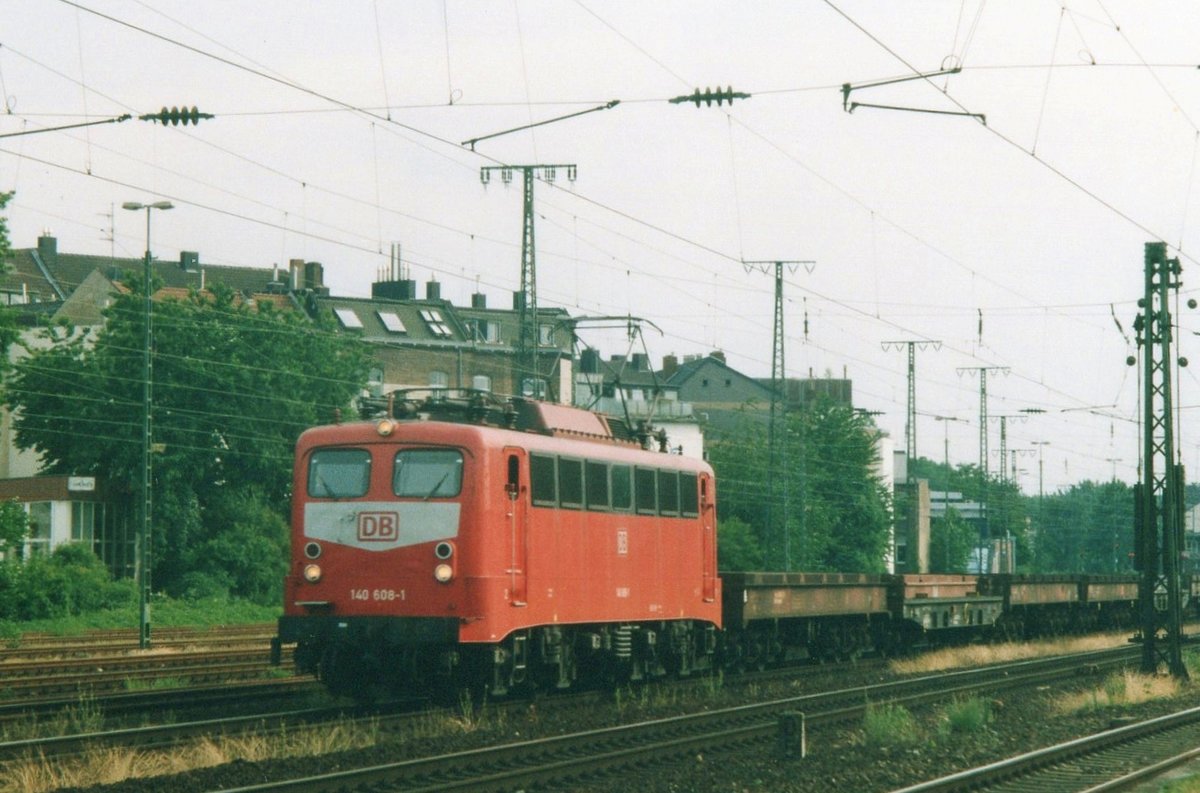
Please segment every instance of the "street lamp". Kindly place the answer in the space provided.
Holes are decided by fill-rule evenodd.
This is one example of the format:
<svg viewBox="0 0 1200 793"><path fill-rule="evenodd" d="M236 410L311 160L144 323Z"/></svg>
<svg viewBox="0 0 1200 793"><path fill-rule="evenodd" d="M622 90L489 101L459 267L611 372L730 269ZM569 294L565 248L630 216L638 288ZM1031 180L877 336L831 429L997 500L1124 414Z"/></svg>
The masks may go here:
<svg viewBox="0 0 1200 793"><path fill-rule="evenodd" d="M152 499L151 475L152 471L152 318L152 289L151 210L168 210L174 207L168 200L151 203L127 202L122 204L123 209L134 211L146 210L146 249L144 259L144 317L142 477L141 488L142 494L141 517L138 533L137 560L137 573L139 600L139 647L144 649L150 646L150 586Z"/></svg>

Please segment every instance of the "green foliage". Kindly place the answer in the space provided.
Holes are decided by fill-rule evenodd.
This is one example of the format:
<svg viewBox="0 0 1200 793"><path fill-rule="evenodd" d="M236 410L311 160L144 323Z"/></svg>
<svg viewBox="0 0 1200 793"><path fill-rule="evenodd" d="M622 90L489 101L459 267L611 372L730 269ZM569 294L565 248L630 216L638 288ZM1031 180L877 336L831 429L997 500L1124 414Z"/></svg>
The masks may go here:
<svg viewBox="0 0 1200 793"><path fill-rule="evenodd" d="M174 594L227 592L265 600L277 592L287 545L281 532L290 488L292 448L300 432L346 407L363 382L368 360L362 344L311 322L298 312L276 310L271 302L252 307L231 291L216 285L210 293L154 303L154 462L152 538L154 587ZM91 338L64 326L46 329L49 347L34 349L16 365L4 400L17 417L14 424L16 444L42 454L46 473L103 476L110 484L126 483L126 496L135 504L142 471L141 421L144 285L130 276L134 291L117 295L106 313L106 325ZM68 420L73 432L61 431Z"/></svg>
<svg viewBox="0 0 1200 793"><path fill-rule="evenodd" d="M946 517L932 520L930 531L930 572L965 573L973 551L978 541L978 531L960 516L956 509L951 508L946 511Z"/></svg>
<svg viewBox="0 0 1200 793"><path fill-rule="evenodd" d="M902 706L890 704L869 704L863 718L864 742L869 746L880 748L889 748L909 746L921 740L916 720L910 711Z"/></svg>
<svg viewBox="0 0 1200 793"><path fill-rule="evenodd" d="M1045 496L1044 503L1035 503L1031 509L1033 525L1036 531L1035 554L1036 569L1040 572L1059 572L1124 573L1132 571L1133 529L1133 493L1129 485L1114 480L1102 483L1087 481L1073 486L1064 492Z"/></svg>
<svg viewBox="0 0 1200 793"><path fill-rule="evenodd" d="M15 500L0 501L0 553L6 559L10 560L19 554L24 540L29 534L30 525L28 513L20 502Z"/></svg>
<svg viewBox="0 0 1200 793"><path fill-rule="evenodd" d="M211 521L220 528L194 547L186 576L192 576L189 588L183 591L190 596L218 594L220 590L210 588L218 579L227 593L261 603L276 603L282 595L282 579L286 572L289 541L288 523L261 495L253 491L235 491L228 500L218 499L211 511ZM197 575L207 575L210 589L207 593L197 589Z"/></svg>
<svg viewBox="0 0 1200 793"><path fill-rule="evenodd" d="M115 582L100 559L89 548L75 543L59 546L51 556L39 556L22 563L0 564L0 620L23 621L42 619L57 619L120 606L132 602L134 590L130 581Z"/></svg>
<svg viewBox="0 0 1200 793"><path fill-rule="evenodd" d="M751 525L735 516L722 519L718 524L718 544L721 570L736 571L762 570L764 564L761 547Z"/></svg>
<svg viewBox="0 0 1200 793"><path fill-rule="evenodd" d="M957 698L943 710L940 731L943 737L947 737L980 732L986 728L991 719L991 709L988 702L978 697L971 697L963 699Z"/></svg>
<svg viewBox="0 0 1200 793"><path fill-rule="evenodd" d="M773 473L775 484L773 501L768 486L769 453L765 425L750 411L736 432L714 439L709 456L721 485L719 503L721 531L732 533L728 542L723 532L720 548L722 568L784 569L818 571L881 572L889 543L891 518L891 494L877 474L879 432L866 415L830 401L820 401L786 414L781 435L783 465ZM735 519L751 527L749 534L730 522Z"/></svg>

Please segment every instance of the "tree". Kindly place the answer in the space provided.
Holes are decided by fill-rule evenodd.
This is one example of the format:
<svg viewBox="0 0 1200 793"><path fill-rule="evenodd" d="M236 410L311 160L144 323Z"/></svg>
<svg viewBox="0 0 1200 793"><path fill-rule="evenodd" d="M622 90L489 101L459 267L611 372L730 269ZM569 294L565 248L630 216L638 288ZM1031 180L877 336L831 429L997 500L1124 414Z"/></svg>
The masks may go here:
<svg viewBox="0 0 1200 793"><path fill-rule="evenodd" d="M28 514L22 504L15 500L7 500L0 503L0 553L6 561L17 557L21 552L25 538L28 536L30 526Z"/></svg>
<svg viewBox="0 0 1200 793"><path fill-rule="evenodd" d="M946 513L945 517L932 520L930 530L930 548L929 559L931 572L966 573L972 553L978 542L978 532L955 509L949 508Z"/></svg>
<svg viewBox="0 0 1200 793"><path fill-rule="evenodd" d="M772 472L775 478L775 499L768 508L766 428L750 410L735 432L716 439L708 452L720 484L718 507L723 531L733 518L752 527L752 537L737 536L736 552L738 560L761 560L766 570L784 568L783 536L786 530L790 569L811 571L882 572L890 538L891 496L877 473L879 431L863 413L825 399L785 414L781 436L785 445L783 469ZM727 570L723 548L721 566Z"/></svg>
<svg viewBox="0 0 1200 793"><path fill-rule="evenodd" d="M1044 496L1044 509L1033 511L1039 517L1035 523L1036 539L1034 545L1038 572L1129 572L1133 569L1130 555L1133 549L1134 502L1132 489L1124 483L1116 481L1100 483L1086 481L1073 486L1065 492Z"/></svg>
<svg viewBox="0 0 1200 793"><path fill-rule="evenodd" d="M154 442L152 542L155 586L178 592L187 573L212 567L197 550L229 530L227 505L247 497L283 516L289 492L292 451L297 435L309 425L330 421L336 409L344 409L363 384L367 358L361 342L336 334L298 312L279 310L267 302L254 306L227 289L215 286L211 292L157 302L154 307L153 435ZM16 444L41 453L46 473L103 476L136 504L142 468L142 416L143 284L131 277L133 290L119 293L105 313L105 326L89 335L65 325L46 329L48 348L34 350L16 365L4 401L13 412ZM262 565L234 572L233 590L262 592L261 585L243 579Z"/></svg>

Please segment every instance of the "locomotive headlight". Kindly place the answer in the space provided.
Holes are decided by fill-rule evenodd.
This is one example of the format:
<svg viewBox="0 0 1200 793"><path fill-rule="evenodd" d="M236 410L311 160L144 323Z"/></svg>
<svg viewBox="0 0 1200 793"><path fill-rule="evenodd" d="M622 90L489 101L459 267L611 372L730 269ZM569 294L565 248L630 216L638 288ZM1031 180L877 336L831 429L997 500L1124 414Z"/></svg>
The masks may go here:
<svg viewBox="0 0 1200 793"><path fill-rule="evenodd" d="M377 432L379 435L385 437L391 435L395 428L395 423L389 419L386 418L379 421L376 426Z"/></svg>
<svg viewBox="0 0 1200 793"><path fill-rule="evenodd" d="M315 583L320 580L322 573L320 565L316 564L306 564L303 569L303 578L310 583Z"/></svg>
<svg viewBox="0 0 1200 793"><path fill-rule="evenodd" d="M437 565L434 569L434 576L437 581L441 583L448 583L453 577L453 570L450 564L443 563Z"/></svg>

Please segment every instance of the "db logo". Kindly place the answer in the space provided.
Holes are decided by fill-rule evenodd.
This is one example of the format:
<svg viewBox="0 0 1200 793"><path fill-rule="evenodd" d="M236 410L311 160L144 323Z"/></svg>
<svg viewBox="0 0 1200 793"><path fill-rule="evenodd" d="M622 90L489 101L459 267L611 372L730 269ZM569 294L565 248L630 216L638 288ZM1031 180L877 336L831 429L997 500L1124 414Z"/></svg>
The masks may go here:
<svg viewBox="0 0 1200 793"><path fill-rule="evenodd" d="M368 542L388 542L397 540L399 533L399 520L398 513L392 512L362 512L357 515L357 534L358 540Z"/></svg>

